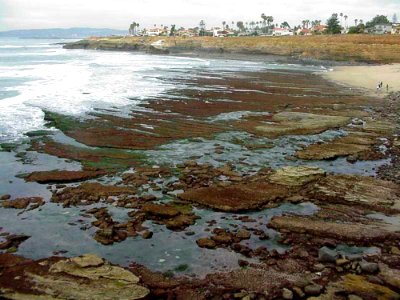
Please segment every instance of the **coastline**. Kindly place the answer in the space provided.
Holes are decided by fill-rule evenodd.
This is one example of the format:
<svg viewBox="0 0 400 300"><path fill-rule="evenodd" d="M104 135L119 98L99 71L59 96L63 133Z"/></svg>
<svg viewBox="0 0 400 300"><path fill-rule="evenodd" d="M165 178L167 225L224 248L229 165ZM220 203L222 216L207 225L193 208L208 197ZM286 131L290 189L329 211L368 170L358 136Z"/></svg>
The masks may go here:
<svg viewBox="0 0 400 300"><path fill-rule="evenodd" d="M105 38L93 37L64 45L65 49L83 49L117 51L140 51L152 54L170 54L189 53L228 54L267 55L278 56L307 61L309 60L330 61L341 64L367 63L369 64L400 63L400 58L398 54L400 50L400 36L380 36L360 35L342 36L320 35L315 36L269 37L227 37L223 38L205 37L195 37L191 38L179 37L166 37L162 36L156 37L109 37ZM364 44L371 44L366 52Z"/></svg>
<svg viewBox="0 0 400 300"><path fill-rule="evenodd" d="M328 81L320 67L264 70L264 64L273 56L274 62L321 64L325 66L363 63L352 61L322 61L312 57L210 50L182 50L155 53L134 65L134 60L141 56L128 53L88 53L84 55L103 56L104 69L95 69L96 73L106 73L108 77L89 77L103 84L98 89L105 90L119 82L126 82L113 93L124 97L122 90L135 83L130 76L121 78L115 70L125 68L128 74L136 73L141 80L152 75L146 68L143 74L133 70L132 65L144 67L147 60L154 65L154 78L179 89L164 90L161 97L149 97L135 106L105 108L100 105L85 117L43 109L46 130L30 131L28 144L10 146L1 151L0 162L6 162L4 186L8 189L0 193L0 270L0 295L9 298L53 297L83 299L101 292L103 298L144 299L279 299L332 298L398 298L400 277L400 233L397 226L400 212L400 146L396 126L400 112L400 94L384 98L368 96L365 90L342 88L353 78L344 76L340 81ZM176 56L219 57L219 63L209 66ZM94 91L83 84L79 98L85 99ZM97 49L143 53L145 49L127 50L122 47L117 49ZM242 58L249 60L259 60L260 64L229 60ZM369 65L358 76L373 72L375 66ZM173 67L163 72L163 58Z"/></svg>
<svg viewBox="0 0 400 300"><path fill-rule="evenodd" d="M371 96L376 96L383 97L392 92L396 92L400 90L400 64L392 64L388 65L358 66L342 66L334 67L333 71L327 72L321 75L327 79L336 83L347 86L364 90ZM377 86L379 82L383 82L383 86L381 90L377 92ZM388 90L386 85L390 88Z"/></svg>

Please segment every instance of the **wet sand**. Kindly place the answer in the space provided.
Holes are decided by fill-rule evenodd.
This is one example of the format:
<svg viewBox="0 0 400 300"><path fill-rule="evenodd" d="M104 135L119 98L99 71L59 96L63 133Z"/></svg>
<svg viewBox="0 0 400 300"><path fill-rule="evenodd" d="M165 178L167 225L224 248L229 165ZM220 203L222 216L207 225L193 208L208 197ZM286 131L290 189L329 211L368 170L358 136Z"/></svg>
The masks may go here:
<svg viewBox="0 0 400 300"><path fill-rule="evenodd" d="M323 77L336 82L348 86L365 89L375 96L377 95L382 96L386 95L388 91L391 92L400 91L400 64L391 64L389 65L367 66L345 66L335 67L333 71L327 72ZM377 85L381 80L383 83L383 88L377 92ZM387 89L386 84L390 85L388 90Z"/></svg>

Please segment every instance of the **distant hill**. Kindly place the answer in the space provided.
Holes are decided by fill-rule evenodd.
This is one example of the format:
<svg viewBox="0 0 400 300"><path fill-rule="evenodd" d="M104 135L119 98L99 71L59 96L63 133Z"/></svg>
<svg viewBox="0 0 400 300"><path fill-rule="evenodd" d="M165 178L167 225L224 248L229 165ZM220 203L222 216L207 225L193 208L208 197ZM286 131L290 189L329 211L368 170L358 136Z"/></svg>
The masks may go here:
<svg viewBox="0 0 400 300"><path fill-rule="evenodd" d="M53 38L72 39L79 39L88 37L93 36L103 36L120 35L124 35L129 32L122 30L118 30L103 28L66 28L68 29L60 28L54 28L52 29L42 29L20 30L4 31L0 31L0 37L7 37L30 38L45 38L49 39Z"/></svg>

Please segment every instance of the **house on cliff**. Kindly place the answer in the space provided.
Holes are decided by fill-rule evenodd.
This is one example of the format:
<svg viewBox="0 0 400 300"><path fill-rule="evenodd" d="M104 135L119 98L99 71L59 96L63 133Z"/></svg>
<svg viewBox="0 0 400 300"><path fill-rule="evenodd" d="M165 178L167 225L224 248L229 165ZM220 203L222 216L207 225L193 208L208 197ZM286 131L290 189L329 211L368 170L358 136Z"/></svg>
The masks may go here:
<svg viewBox="0 0 400 300"><path fill-rule="evenodd" d="M376 24L372 29L372 33L375 34L390 34L392 31L392 24Z"/></svg>
<svg viewBox="0 0 400 300"><path fill-rule="evenodd" d="M400 33L400 23L393 23L392 26L391 34L395 34L399 35Z"/></svg>
<svg viewBox="0 0 400 300"><path fill-rule="evenodd" d="M294 35L293 31L291 29L287 28L273 28L272 31L272 36L290 36Z"/></svg>

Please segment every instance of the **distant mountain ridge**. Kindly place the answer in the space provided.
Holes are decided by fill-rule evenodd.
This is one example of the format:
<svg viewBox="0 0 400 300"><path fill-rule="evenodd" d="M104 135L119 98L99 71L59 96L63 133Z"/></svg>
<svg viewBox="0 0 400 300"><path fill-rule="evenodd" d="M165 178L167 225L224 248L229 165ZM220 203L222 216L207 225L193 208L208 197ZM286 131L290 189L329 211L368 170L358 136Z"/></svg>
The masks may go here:
<svg viewBox="0 0 400 300"><path fill-rule="evenodd" d="M86 38L92 36L99 36L122 35L126 35L128 32L124 30L119 30L104 28L52 28L48 29L38 29L18 30L4 31L0 31L0 37L7 37L30 38L72 38Z"/></svg>

